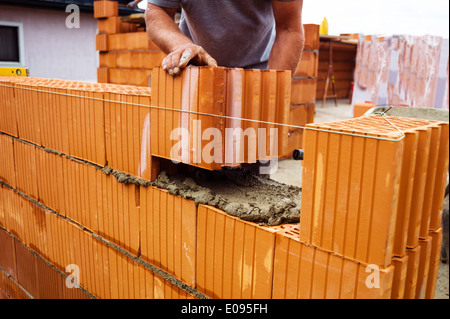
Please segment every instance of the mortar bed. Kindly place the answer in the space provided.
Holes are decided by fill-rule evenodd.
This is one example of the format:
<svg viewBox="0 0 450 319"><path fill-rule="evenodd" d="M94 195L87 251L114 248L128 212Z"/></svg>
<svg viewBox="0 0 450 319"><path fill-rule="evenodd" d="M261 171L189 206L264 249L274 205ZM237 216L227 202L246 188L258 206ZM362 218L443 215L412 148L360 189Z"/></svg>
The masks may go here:
<svg viewBox="0 0 450 319"><path fill-rule="evenodd" d="M228 214L248 221L271 226L276 226L281 224L298 223L300 220L301 188L296 186L288 185L269 179L258 176L250 171L241 168L237 169L225 169L200 173L180 173L170 176L163 170L154 182L145 182L130 175L115 171L105 171L113 174L120 183L132 183L144 186L152 186L166 190L171 194L195 201L197 205L201 204L211 206L222 210Z"/></svg>

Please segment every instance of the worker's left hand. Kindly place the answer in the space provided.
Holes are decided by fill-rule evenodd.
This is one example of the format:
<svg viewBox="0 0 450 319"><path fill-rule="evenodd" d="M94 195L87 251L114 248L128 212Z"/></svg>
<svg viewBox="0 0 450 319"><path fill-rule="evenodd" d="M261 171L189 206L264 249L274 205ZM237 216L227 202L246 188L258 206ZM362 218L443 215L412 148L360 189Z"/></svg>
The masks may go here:
<svg viewBox="0 0 450 319"><path fill-rule="evenodd" d="M217 66L216 60L209 55L202 47L194 44L186 44L172 52L163 60L162 64L162 68L171 75L176 75L180 74L182 69L186 67L190 62L195 65L200 66Z"/></svg>
<svg viewBox="0 0 450 319"><path fill-rule="evenodd" d="M137 1L132 1L128 3L127 6L128 8L133 9L137 8L139 2Z"/></svg>

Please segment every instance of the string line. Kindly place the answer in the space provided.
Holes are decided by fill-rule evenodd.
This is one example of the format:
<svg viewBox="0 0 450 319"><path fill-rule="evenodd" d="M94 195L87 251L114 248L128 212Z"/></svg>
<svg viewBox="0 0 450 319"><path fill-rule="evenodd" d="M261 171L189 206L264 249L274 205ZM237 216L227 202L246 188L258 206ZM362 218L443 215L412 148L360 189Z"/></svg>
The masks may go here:
<svg viewBox="0 0 450 319"><path fill-rule="evenodd" d="M308 127L267 121L257 120L231 116L199 112L189 110L175 109L165 107L148 105L130 102L104 99L88 96L84 96L71 94L60 92L48 91L30 88L1 84L0 82L0 86L19 89L65 96L88 99L105 102L123 104L127 105L144 107L168 111L172 111L197 115L206 116L251 122L293 128L310 130L322 132L333 133L350 136L367 138L394 142L401 141L405 136L404 132L401 130L385 117L385 113L381 113L380 116L385 120L402 135L398 138L388 138L376 136L353 133ZM105 92L97 92L101 94ZM120 92L115 94L121 94Z"/></svg>

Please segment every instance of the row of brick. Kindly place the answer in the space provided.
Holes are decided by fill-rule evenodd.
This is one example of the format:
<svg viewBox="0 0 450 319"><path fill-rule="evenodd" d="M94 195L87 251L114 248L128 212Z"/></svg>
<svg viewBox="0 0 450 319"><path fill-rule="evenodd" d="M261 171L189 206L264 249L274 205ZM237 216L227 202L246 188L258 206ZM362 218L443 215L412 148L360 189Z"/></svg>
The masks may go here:
<svg viewBox="0 0 450 319"><path fill-rule="evenodd" d="M115 51L103 53L101 51L99 54L99 66L102 68L117 69L115 68L124 69L152 69L153 67L160 66L165 56L164 52L157 50L150 51ZM115 83L118 84L123 84L121 83Z"/></svg>
<svg viewBox="0 0 450 319"><path fill-rule="evenodd" d="M2 164L0 168L0 179L28 196L65 216L134 254L138 255L139 247L139 187L118 183L114 176L105 174L94 166L69 159L63 156L47 152L41 148L11 138L5 135L0 135L0 145L8 155L2 158Z"/></svg>
<svg viewBox="0 0 450 319"><path fill-rule="evenodd" d="M6 298L17 299L28 299L32 298L41 299L89 299L90 296L80 289L71 289L66 286L66 277L34 253L22 243L13 237L7 232L0 227L0 244L2 248L0 251L0 266L4 270L0 269L0 300L2 290Z"/></svg>
<svg viewBox="0 0 450 319"><path fill-rule="evenodd" d="M41 79L29 78L1 78L0 83L0 94L6 98L0 100L0 110L5 116L0 119L0 131L18 137L23 140L61 152L65 154L97 164L103 167L107 164L111 167L149 180L150 158L140 155L147 152L150 148L149 127L144 127L145 122L150 120L150 89L141 87ZM117 153L118 148L121 152Z"/></svg>
<svg viewBox="0 0 450 319"><path fill-rule="evenodd" d="M164 190L118 184L112 176L107 176L95 167L78 162L19 141L3 135L2 146L10 156L4 159L10 166L2 166L1 179L15 179L6 173L19 166L11 162L11 156L33 158L33 153L22 153L13 151L18 146L34 149L36 161L49 162L41 166L35 174L29 169L21 174L31 180L38 180L38 199L55 210L59 207L53 203L74 197L66 203L67 216L134 254L140 250L142 259L147 261L211 297L229 296L230 289L235 292L233 296L248 296L269 298L278 296L271 287L270 278L275 278L277 262L271 262L276 256L274 233L280 231L273 228L262 227L233 218L218 210L202 206L197 209L194 202L171 195ZM1 201L7 208L0 211L6 218L6 229L20 238L21 233L32 234L27 223L41 226L47 224L25 217L26 211L29 215L34 211L13 197L18 195L6 188ZM432 285L436 277L429 275L430 280L423 277L427 267L422 260L428 260L429 273L437 270L438 244L434 244L434 254L426 254L422 259L410 258L413 267L406 275L409 280L409 296L403 292L404 296L415 297L414 290L426 283ZM380 266L386 273L386 279L383 283L384 293L377 290L367 291L367 297L385 297L391 294L391 285L400 283L390 279L392 266ZM300 242L301 247L306 246L327 256L314 262L315 267L333 268L331 262L336 254ZM63 265L67 262L55 261L49 257L48 248L34 249L57 265ZM40 233L34 241L33 247L45 246L43 240L49 237ZM23 178L16 178L17 187L26 193L33 189L20 186L27 181ZM322 289L321 283L318 288L304 288L302 297L310 291L311 297L318 296L315 289ZM357 269L367 268L367 264L347 257L340 257L358 265ZM334 291L324 296L335 296L337 283L325 284ZM339 276L351 276L356 283L358 272L343 273ZM139 234L139 239L130 240L132 234ZM407 254L413 254L418 249L408 249ZM354 293L362 290L360 281ZM243 273L237 273L238 278L231 280L240 268ZM302 221L309 219L304 210ZM49 185L45 192L45 185L54 183L60 181L57 185ZM299 261L305 264L306 257L301 257ZM280 267L279 272L285 273L286 269ZM58 168L52 175L50 168ZM229 288L230 279L235 288ZM336 276L327 276L329 281ZM300 278L308 278L312 276L305 275ZM21 207L14 212L13 207ZM422 262L422 271L418 268ZM216 273L212 279L210 273ZM227 256L234 256L231 261ZM60 195L64 188L64 196ZM290 295L295 292L285 292Z"/></svg>
<svg viewBox="0 0 450 319"><path fill-rule="evenodd" d="M141 263L125 255L114 248L107 245L80 228L36 207L38 211L35 215L36 219L44 220L52 230L47 232L47 241L60 251L51 252L58 256L67 255L65 262L70 263L59 266L55 269L51 264L36 253L35 247L30 248L22 234L19 240L15 239L4 229L0 228L0 244L3 248L0 257L0 267L6 270L10 277L5 279L5 273L0 268L0 275L4 280L0 281L0 291L4 290L9 298L19 299L32 297L39 299L87 299L91 297L86 292L97 298L119 299L191 299L195 297L154 272ZM82 289L75 287L71 288L67 286L67 276L71 274ZM31 233L25 235L29 238L36 232L31 229ZM77 272L72 273L75 268Z"/></svg>
<svg viewBox="0 0 450 319"><path fill-rule="evenodd" d="M153 190L159 192L159 200L153 197L152 205L161 207L152 216L146 215L151 222L142 229L158 232L157 236L148 235L147 247L154 246L152 264L161 269L179 274L185 283L189 283L201 293L212 298L277 298L390 298L394 267L380 268L374 283L380 285L371 289L368 265L314 247L300 242L294 226L265 227L233 217L217 209L201 205L197 209L192 201L186 201L194 207L191 212L181 207L183 223L177 219L175 214L169 219L170 211L166 205L177 205L177 197L160 190ZM7 205L15 210L6 212L8 218L0 217L3 227L64 273L66 265L77 265L80 270L79 284L97 298L193 298L186 291L180 289L134 260L116 250L62 217L38 207L9 188L3 187L0 191L3 197L10 197L12 200L1 200L3 211ZM36 283L43 274L31 270L17 281L33 296L40 296L35 290L39 288ZM14 274L16 268L31 264L21 261L11 262L11 255L0 258L0 266ZM49 281L47 287L51 292L60 289L61 282ZM185 236L190 237L193 242L177 246L176 242ZM24 228L19 227L19 219L23 220ZM190 225L189 216L193 217Z"/></svg>
<svg viewBox="0 0 450 319"><path fill-rule="evenodd" d="M98 83L111 83L125 85L132 85L144 87L148 86L150 79L151 74L151 70L147 69L119 68L108 68L102 67L97 69L97 79Z"/></svg>
<svg viewBox="0 0 450 319"><path fill-rule="evenodd" d="M269 148L275 145L274 140L270 141L270 129L277 126L245 121L225 119L207 116L159 110L153 110L154 118L151 124L150 113L151 89L147 88L106 84L99 84L30 78L1 78L0 91L5 98L0 103L0 108L5 115L0 122L0 131L13 135L27 141L103 166L107 163L111 167L149 180L149 173L139 171L139 167L150 167L150 154L169 158L171 149L179 140L170 141L171 130L178 127L193 130L193 120L202 120L202 130L211 127L218 127L225 138L225 127L246 129L250 127L257 133L258 128L266 128L267 149L262 158L258 158L257 149L252 149L257 160L270 156L289 156L293 148L292 139L288 138L288 131L296 131L285 126L278 126L278 153ZM314 119L314 104L306 104L289 107L288 97L290 84L288 72L214 68L187 68L182 76L174 78L166 74L159 68L154 69L155 74L153 94L159 100L153 104L158 105L161 95L161 105L176 109L261 120L289 125L302 126ZM155 147L150 153L150 126L154 127L152 136ZM161 146L156 139L168 145L163 151L156 148ZM123 154L115 154L115 146L124 148ZM235 157L233 163L225 163L224 156L221 163L236 165L240 163ZM223 110L211 109L212 101ZM156 129L161 125L165 125L163 133ZM191 160L200 154L190 153ZM296 141L301 143L301 134L298 134ZM249 160L246 152L243 163ZM190 123L186 126L182 126L186 120ZM203 141L201 151L207 142Z"/></svg>

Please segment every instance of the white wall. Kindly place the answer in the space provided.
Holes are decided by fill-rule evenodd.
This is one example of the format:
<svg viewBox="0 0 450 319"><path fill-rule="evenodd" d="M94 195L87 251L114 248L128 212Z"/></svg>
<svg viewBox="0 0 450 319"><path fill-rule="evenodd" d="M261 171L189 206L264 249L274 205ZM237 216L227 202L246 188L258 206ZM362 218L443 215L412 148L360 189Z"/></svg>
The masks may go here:
<svg viewBox="0 0 450 319"><path fill-rule="evenodd" d="M72 80L96 82L97 78L96 72L98 64L98 55L95 48L95 35L97 31L97 22L93 17L93 13L80 13L80 29L70 29L66 27L66 19L69 14L62 9L53 10L0 5L0 21L19 22L23 24L23 29L25 52L25 65L29 70L31 77L54 78Z"/></svg>

